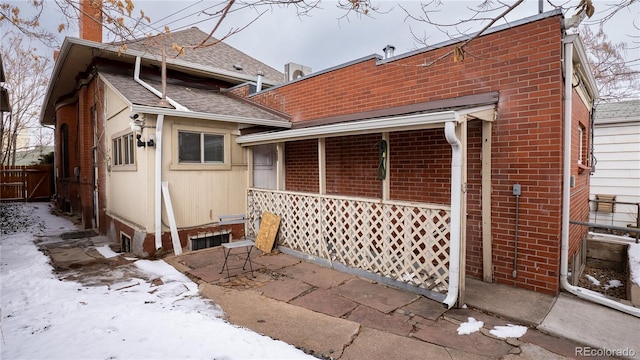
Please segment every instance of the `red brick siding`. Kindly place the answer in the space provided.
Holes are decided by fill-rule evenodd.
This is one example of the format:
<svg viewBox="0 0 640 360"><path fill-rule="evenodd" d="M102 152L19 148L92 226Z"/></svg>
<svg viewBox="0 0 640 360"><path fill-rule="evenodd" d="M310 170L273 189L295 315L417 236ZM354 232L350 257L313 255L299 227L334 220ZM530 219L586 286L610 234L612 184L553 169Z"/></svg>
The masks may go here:
<svg viewBox="0 0 640 360"><path fill-rule="evenodd" d="M444 48L379 65L372 59L256 95L251 99L269 106L283 106L294 122L299 122L333 116L494 91L499 91L498 113L492 129L492 216L494 281L547 293L555 294L559 289L558 281L561 226L563 100L563 83L561 63L562 33L560 15L484 36L471 42L467 47L467 59L461 63L451 62L451 57L432 63L452 48ZM392 134L390 144L391 159L392 199L448 203L450 151L441 130L419 134L409 133L407 140L400 134ZM469 132L469 174L467 243L468 247L467 273L476 276L481 275L480 182L480 127L471 124ZM292 184L306 176L316 181L315 174L292 167L302 155L308 160L317 156L317 150L307 156L290 150L287 143L287 185ZM522 195L519 199L518 278L512 279L515 229L515 198L511 191L516 183L522 185ZM427 153L421 158L416 157L421 151Z"/></svg>
<svg viewBox="0 0 640 360"><path fill-rule="evenodd" d="M590 176L589 169L581 168L578 165L580 140L578 128L581 126L584 131L583 136L583 166L589 165L590 157L590 142L591 138L590 115L588 109L574 89L572 97L572 147L571 174L575 179L575 187L571 188L570 209L570 219L584 222L588 222L589 218L589 208ZM581 242L588 232L588 227L577 225L570 225L569 259L579 250Z"/></svg>
<svg viewBox="0 0 640 360"><path fill-rule="evenodd" d="M326 139L326 186L328 194L337 194L342 195L375 198L381 198L382 182L377 179L377 175L379 160L379 144L382 138L380 134L330 138Z"/></svg>
<svg viewBox="0 0 640 360"><path fill-rule="evenodd" d="M288 142L285 146L285 162L286 176L285 181L287 190L291 191L310 192L316 193L319 192L319 180L317 140L306 140L304 141Z"/></svg>
<svg viewBox="0 0 640 360"><path fill-rule="evenodd" d="M427 130L391 133L389 141L390 157L390 198L398 200L445 204L450 204L451 152L451 147L444 138L444 129L432 129Z"/></svg>

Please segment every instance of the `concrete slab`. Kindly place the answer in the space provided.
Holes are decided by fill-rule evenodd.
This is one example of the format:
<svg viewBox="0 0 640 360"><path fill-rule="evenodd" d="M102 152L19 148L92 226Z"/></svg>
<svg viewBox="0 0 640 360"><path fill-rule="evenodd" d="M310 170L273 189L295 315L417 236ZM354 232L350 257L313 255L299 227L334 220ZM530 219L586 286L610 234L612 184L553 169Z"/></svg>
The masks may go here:
<svg viewBox="0 0 640 360"><path fill-rule="evenodd" d="M473 353L466 352L459 350L451 348L446 348L447 352L449 353L450 357L451 360L494 360L494 358L477 354Z"/></svg>
<svg viewBox="0 0 640 360"><path fill-rule="evenodd" d="M476 332L469 335L458 335L457 332L458 325L452 324L446 321L441 320L429 326L421 325L416 325L417 330L412 335L416 338L430 343L471 353L497 358L504 356L512 351L513 347L504 341L488 337L479 332Z"/></svg>
<svg viewBox="0 0 640 360"><path fill-rule="evenodd" d="M224 257L222 249L218 247L218 248L205 249L192 252L178 257L180 262L190 268L195 269L204 267L216 264L221 268L224 260Z"/></svg>
<svg viewBox="0 0 640 360"><path fill-rule="evenodd" d="M413 302L403 307L402 306L402 310L407 311L420 317L432 320L436 320L443 314L448 310L441 303L424 297L420 297L420 298Z"/></svg>
<svg viewBox="0 0 640 360"><path fill-rule="evenodd" d="M337 317L341 317L354 309L358 304L334 293L329 290L318 289L309 293L290 302L293 305L300 306L310 310Z"/></svg>
<svg viewBox="0 0 640 360"><path fill-rule="evenodd" d="M551 309L555 301L555 297L544 294L499 284L486 283L479 280L467 277L466 284L465 300L467 305L505 318L524 325L535 326L539 325L544 319Z"/></svg>
<svg viewBox="0 0 640 360"><path fill-rule="evenodd" d="M537 360L541 359L550 360L561 360L568 359L567 357L556 354L536 345L530 344L525 344L520 345L520 352L517 354L509 354L504 357L503 360Z"/></svg>
<svg viewBox="0 0 640 360"><path fill-rule="evenodd" d="M271 281L256 289L256 290L266 296L280 301L289 302L298 297L303 293L313 288L312 286L296 279L282 278L280 279Z"/></svg>
<svg viewBox="0 0 640 360"><path fill-rule="evenodd" d="M553 335L566 338L588 346L601 349L618 350L622 351L626 349L628 353L634 353L630 358L640 359L640 319L613 309L584 300L580 299L573 295L562 293L558 298L554 307L538 328L542 331Z"/></svg>
<svg viewBox="0 0 640 360"><path fill-rule="evenodd" d="M289 255L279 253L277 254L265 254L252 258L255 263L259 263L267 269L274 271L294 265L301 263L301 260Z"/></svg>
<svg viewBox="0 0 640 360"><path fill-rule="evenodd" d="M539 346L559 355L572 358L576 356L576 348L582 346L578 343L564 338L561 338L543 333L534 329L529 329L519 340L523 342Z"/></svg>
<svg viewBox="0 0 640 360"><path fill-rule="evenodd" d="M252 330L296 346L310 353L322 356L326 358L339 358L342 354L344 348L353 341L354 337L358 334L360 327L358 323L330 316L268 298L251 291L240 291L209 284L202 284L199 289L202 295L211 299L223 308L229 322L246 327Z"/></svg>
<svg viewBox="0 0 640 360"><path fill-rule="evenodd" d="M61 268L70 269L77 268L84 265L94 263L103 260L102 255L98 258L87 255L84 249L80 248L52 248L48 250L48 254L51 258L53 263L55 263L57 267Z"/></svg>
<svg viewBox="0 0 640 360"><path fill-rule="evenodd" d="M389 315L363 305L360 305L351 312L347 318L349 320L357 322L363 326L392 333L399 335L406 336L413 330L413 324L408 322L409 317L395 313Z"/></svg>
<svg viewBox="0 0 640 360"><path fill-rule="evenodd" d="M281 273L305 282L319 288L328 289L339 285L349 280L354 278L354 276L307 262L303 262L283 269Z"/></svg>
<svg viewBox="0 0 640 360"><path fill-rule="evenodd" d="M387 314L397 309L407 305L417 300L420 296L418 295L387 287L381 284L375 283L362 279L356 278L334 288L333 291L342 296L364 305L365 305Z"/></svg>
<svg viewBox="0 0 640 360"><path fill-rule="evenodd" d="M342 355L341 360L360 360L364 359L371 360L406 359L448 359L450 357L446 349L442 347L417 340L373 329L363 328L352 344L347 347Z"/></svg>

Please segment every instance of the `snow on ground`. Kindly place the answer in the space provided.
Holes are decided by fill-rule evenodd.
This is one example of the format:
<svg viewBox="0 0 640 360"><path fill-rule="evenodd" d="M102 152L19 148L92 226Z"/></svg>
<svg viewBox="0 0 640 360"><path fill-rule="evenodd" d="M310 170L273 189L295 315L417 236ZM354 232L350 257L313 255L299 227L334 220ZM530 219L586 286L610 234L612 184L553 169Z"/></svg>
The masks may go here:
<svg viewBox="0 0 640 360"><path fill-rule="evenodd" d="M48 258L34 246L35 235L53 236L76 228L65 219L51 215L48 204L19 204L23 211L9 214L18 217L22 225L29 228L28 232L20 232L19 226L6 226L7 206L3 204L0 241L0 310L2 338L0 345L0 359L258 359L313 358L290 345L230 324L221 319L222 311L218 306L198 296L197 285L163 261L140 260L135 263L138 268L152 277L161 277L162 283L158 285L145 279L131 279L123 283L109 286L85 286L76 282L59 280L54 273ZM110 255L110 250L99 248L100 253Z"/></svg>
<svg viewBox="0 0 640 360"><path fill-rule="evenodd" d="M461 323L457 329L458 335L467 335L478 331L483 327L484 323L483 321L479 321L472 317L469 317L467 322Z"/></svg>
<svg viewBox="0 0 640 360"><path fill-rule="evenodd" d="M630 278L633 283L640 286L640 244L631 243L633 244L629 244L628 251L629 262L630 274Z"/></svg>
<svg viewBox="0 0 640 360"><path fill-rule="evenodd" d="M505 326L495 326L491 331L490 329L490 334L502 339L511 338L519 338L523 336L527 331L527 327L519 325L508 324Z"/></svg>
<svg viewBox="0 0 640 360"><path fill-rule="evenodd" d="M622 286L624 284L619 280L615 279L611 279L602 287L606 290L611 289L609 288L614 288Z"/></svg>
<svg viewBox="0 0 640 360"><path fill-rule="evenodd" d="M592 276L587 274L585 276L592 284L596 286L600 286L601 284L599 280Z"/></svg>

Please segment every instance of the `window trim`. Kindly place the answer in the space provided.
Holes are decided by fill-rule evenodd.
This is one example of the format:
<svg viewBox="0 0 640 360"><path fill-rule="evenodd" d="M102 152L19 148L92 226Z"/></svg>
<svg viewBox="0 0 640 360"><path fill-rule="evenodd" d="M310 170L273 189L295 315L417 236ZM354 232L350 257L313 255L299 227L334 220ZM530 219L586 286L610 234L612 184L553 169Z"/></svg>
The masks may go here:
<svg viewBox="0 0 640 360"><path fill-rule="evenodd" d="M111 170L116 171L137 171L137 156L135 136L131 130L127 129L112 135L111 139L110 150L111 157L110 162ZM116 149L115 142L118 142L118 149ZM130 160L127 155L132 155ZM125 163L128 159L131 163ZM128 137L130 141L126 141Z"/></svg>
<svg viewBox="0 0 640 360"><path fill-rule="evenodd" d="M174 125L172 128L172 135L171 137L173 144L171 148L172 152L170 170L231 170L231 133L229 129L213 128L185 125ZM181 163L179 160L179 133L181 132L197 133L201 135L201 142L202 140L202 134L216 135L223 136L224 154L224 161L220 163L216 162L207 163L203 162L199 163Z"/></svg>

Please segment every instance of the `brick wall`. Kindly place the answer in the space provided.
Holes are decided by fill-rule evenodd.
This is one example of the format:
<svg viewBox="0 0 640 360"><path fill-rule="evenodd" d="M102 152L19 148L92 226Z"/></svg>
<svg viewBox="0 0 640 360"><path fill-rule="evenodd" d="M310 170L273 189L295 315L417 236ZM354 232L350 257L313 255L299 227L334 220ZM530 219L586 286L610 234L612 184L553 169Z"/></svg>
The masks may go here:
<svg viewBox="0 0 640 360"><path fill-rule="evenodd" d="M380 133L356 136L330 138L326 139L326 182L327 194L333 194L373 198L380 198L382 190L382 181L377 179L377 175L379 160L379 144L382 138Z"/></svg>
<svg viewBox="0 0 640 360"><path fill-rule="evenodd" d="M455 63L448 57L440 61L435 61L453 48L447 47L378 65L375 59L365 60L358 63L252 96L252 100L276 107L290 114L294 123L366 111L495 91L499 92L497 115L492 127L492 190L493 276L495 281L537 291L554 294L558 292L561 230L563 99L563 83L561 63L562 35L561 16L555 16L478 38L466 46L467 56L463 63ZM441 130L435 130L392 133L390 139L391 167L391 199L449 204L450 149ZM482 255L480 194L481 126L471 121L469 128L468 176L467 274L480 277L482 273ZM302 171L294 165L316 160L315 142L305 141L312 153L291 150L287 143L286 164L287 188L316 192L318 187L298 185L302 183L317 183L316 172ZM512 277L514 259L516 199L512 192L514 183L522 186L518 212L518 276ZM586 211L585 205L574 201L575 211ZM588 114L582 113L575 115L588 123ZM366 179L361 179L363 187L370 186ZM338 187L342 193L350 190Z"/></svg>
<svg viewBox="0 0 640 360"><path fill-rule="evenodd" d="M286 189L291 191L310 192L315 193L319 192L319 184L318 175L319 177L318 164L317 141L313 140L307 140L303 141L287 142L285 146Z"/></svg>

